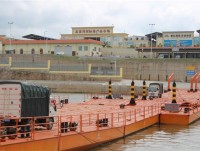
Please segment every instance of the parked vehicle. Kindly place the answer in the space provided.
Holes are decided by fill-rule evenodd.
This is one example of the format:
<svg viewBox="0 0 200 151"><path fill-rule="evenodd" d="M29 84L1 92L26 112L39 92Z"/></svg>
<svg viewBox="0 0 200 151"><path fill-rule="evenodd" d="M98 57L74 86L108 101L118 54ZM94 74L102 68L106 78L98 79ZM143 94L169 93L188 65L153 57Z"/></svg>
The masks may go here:
<svg viewBox="0 0 200 151"><path fill-rule="evenodd" d="M157 58L160 59L162 59L169 58L169 54L159 54ZM170 56L170 58L171 58L171 57Z"/></svg>
<svg viewBox="0 0 200 151"><path fill-rule="evenodd" d="M55 53L57 55L64 55L64 52L60 51Z"/></svg>
<svg viewBox="0 0 200 151"><path fill-rule="evenodd" d="M37 125L45 127L49 130L53 128L54 118L53 116L56 116L57 112L56 105L57 104L50 100L50 89L46 87L29 84L15 81L0 81L0 120L1 126L5 126L6 127L3 131L4 133L11 134L15 134L17 130L13 127L17 124L20 125L26 125L28 124L30 126L21 126L20 130L21 132L30 131L30 128L31 122L35 122ZM27 117L35 117L34 121Z"/></svg>
<svg viewBox="0 0 200 151"><path fill-rule="evenodd" d="M161 98L163 93L163 84L161 83L150 83L149 86L148 91L149 99L157 98Z"/></svg>

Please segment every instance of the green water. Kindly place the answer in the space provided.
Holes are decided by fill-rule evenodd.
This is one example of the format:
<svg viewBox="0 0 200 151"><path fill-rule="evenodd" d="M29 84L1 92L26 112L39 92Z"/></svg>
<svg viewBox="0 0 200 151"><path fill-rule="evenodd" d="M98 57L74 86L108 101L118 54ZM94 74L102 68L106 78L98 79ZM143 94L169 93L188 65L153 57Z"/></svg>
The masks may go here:
<svg viewBox="0 0 200 151"><path fill-rule="evenodd" d="M147 129L134 134L130 135L123 139L120 139L116 141L102 145L101 146L91 150L92 151L113 151L111 150L118 151L200 151L200 120L188 126L184 126L164 125L155 125Z"/></svg>

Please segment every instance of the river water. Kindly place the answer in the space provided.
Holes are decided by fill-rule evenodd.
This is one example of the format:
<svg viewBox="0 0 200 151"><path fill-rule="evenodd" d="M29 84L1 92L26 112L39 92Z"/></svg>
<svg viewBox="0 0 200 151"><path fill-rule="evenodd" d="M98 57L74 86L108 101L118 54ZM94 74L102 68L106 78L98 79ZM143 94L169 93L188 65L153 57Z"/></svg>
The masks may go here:
<svg viewBox="0 0 200 151"><path fill-rule="evenodd" d="M154 125L146 129L130 135L124 138L119 139L100 146L89 151L200 151L200 120L199 120L194 123L188 126L165 125ZM55 95L64 96L64 97L69 99L69 103L75 103L82 102L88 99L92 96L89 94L72 94L74 93L66 94L60 94L56 93L58 94L52 94Z"/></svg>
<svg viewBox="0 0 200 151"><path fill-rule="evenodd" d="M134 134L132 134L126 137L110 143L105 144L101 146L91 150L92 151L145 151L200 151L200 120L188 126L163 125L154 125L142 131L140 131Z"/></svg>

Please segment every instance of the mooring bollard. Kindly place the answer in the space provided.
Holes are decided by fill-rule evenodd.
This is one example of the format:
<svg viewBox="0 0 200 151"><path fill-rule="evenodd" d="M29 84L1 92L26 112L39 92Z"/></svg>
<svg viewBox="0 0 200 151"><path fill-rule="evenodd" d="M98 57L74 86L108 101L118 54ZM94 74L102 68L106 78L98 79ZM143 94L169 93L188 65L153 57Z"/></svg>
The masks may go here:
<svg viewBox="0 0 200 151"><path fill-rule="evenodd" d="M177 83L173 82L172 93L172 103L177 103L176 100L176 84Z"/></svg>
<svg viewBox="0 0 200 151"><path fill-rule="evenodd" d="M146 94L147 96L146 87L146 83L144 79L143 84L143 91L142 96L143 94L142 99L142 100L146 100Z"/></svg>
<svg viewBox="0 0 200 151"><path fill-rule="evenodd" d="M135 98L134 84L134 81L132 81L131 84L131 96L130 103L128 104L132 105L136 105Z"/></svg>
<svg viewBox="0 0 200 151"><path fill-rule="evenodd" d="M109 82L108 95L107 99L112 99L112 92L111 79Z"/></svg>

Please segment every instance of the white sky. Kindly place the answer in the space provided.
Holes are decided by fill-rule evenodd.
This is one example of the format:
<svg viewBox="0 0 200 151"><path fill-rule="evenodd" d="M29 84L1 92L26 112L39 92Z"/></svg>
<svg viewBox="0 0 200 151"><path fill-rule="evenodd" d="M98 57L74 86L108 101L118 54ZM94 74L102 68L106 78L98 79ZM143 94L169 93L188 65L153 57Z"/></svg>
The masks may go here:
<svg viewBox="0 0 200 151"><path fill-rule="evenodd" d="M71 33L71 27L78 26L110 26L114 25L114 32L124 32L129 34L129 36L136 35L142 36L151 32L174 31L195 31L200 28L200 0L0 0L0 35L10 35L10 26L7 22L14 22L11 26L11 33L13 38L20 38L25 35L30 34L35 34L44 35L44 31L47 37L60 38L60 34L67 34ZM155 24L155 26L151 26L148 24Z"/></svg>

